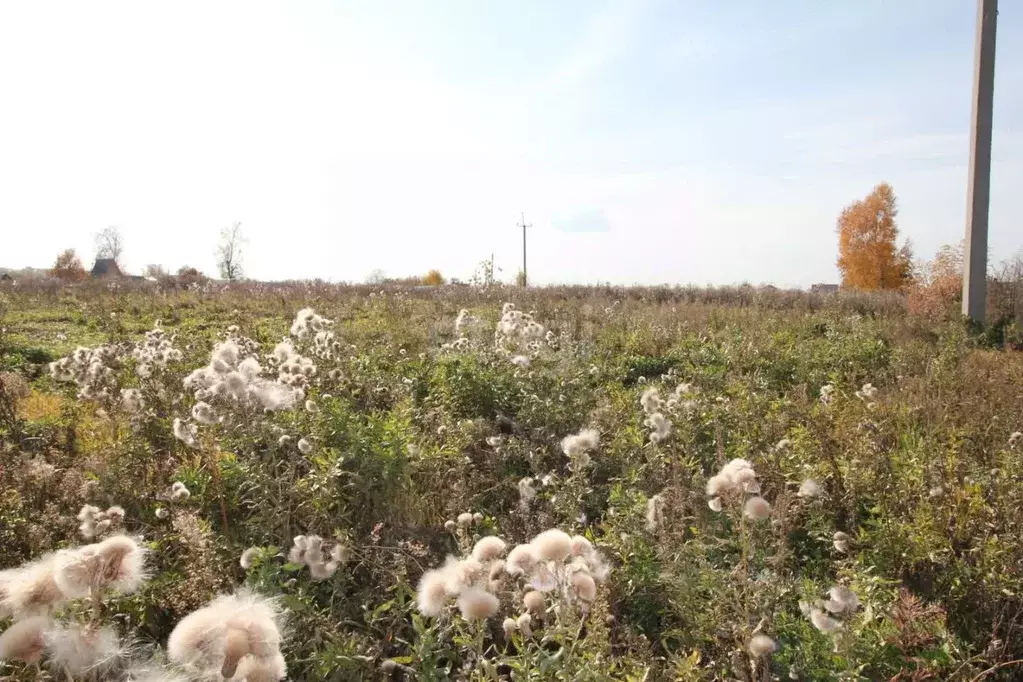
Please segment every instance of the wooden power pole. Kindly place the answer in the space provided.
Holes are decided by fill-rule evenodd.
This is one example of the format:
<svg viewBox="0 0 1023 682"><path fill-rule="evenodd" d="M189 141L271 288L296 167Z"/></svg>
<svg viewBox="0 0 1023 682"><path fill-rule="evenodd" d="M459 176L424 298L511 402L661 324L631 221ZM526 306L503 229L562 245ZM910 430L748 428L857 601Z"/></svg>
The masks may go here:
<svg viewBox="0 0 1023 682"><path fill-rule="evenodd" d="M965 242L962 305L962 312L972 320L983 323L986 315L986 285L992 134L994 77L997 0L978 0L978 13L976 34L973 94L970 137L970 158L967 205L968 212Z"/></svg>

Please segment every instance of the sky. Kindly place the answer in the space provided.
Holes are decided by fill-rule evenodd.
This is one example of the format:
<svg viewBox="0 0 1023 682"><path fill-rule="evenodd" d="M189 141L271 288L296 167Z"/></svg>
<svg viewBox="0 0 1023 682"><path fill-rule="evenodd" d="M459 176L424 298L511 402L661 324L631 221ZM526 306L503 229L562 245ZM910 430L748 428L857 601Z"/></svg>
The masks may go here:
<svg viewBox="0 0 1023 682"><path fill-rule="evenodd" d="M32 1L0 3L0 265L48 267L60 249L74 247L90 267L96 232L115 225L125 237L124 267L136 273L149 263L175 270L186 263L215 274L214 253L221 228L239 221L247 238L243 263L250 278L362 281L376 269L396 277L437 270L465 280L492 253L501 278L511 281L521 265L521 215L528 222L529 276L533 283L701 284L768 283L787 287L837 281L835 220L843 207L886 180L899 196L899 228L923 258L964 235L976 3L972 0L715 1L653 0L367 0L363 2ZM1003 2L998 19L990 235L991 261L1006 259L1023 246L1023 3Z"/></svg>

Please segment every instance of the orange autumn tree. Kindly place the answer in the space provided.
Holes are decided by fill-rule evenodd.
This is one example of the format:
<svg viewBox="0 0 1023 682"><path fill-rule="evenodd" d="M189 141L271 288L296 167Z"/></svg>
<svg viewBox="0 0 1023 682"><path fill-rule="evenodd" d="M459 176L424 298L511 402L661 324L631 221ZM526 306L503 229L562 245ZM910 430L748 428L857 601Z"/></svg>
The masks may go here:
<svg viewBox="0 0 1023 682"><path fill-rule="evenodd" d="M842 211L837 224L839 239L839 253L837 264L842 276L842 287L865 290L901 288L910 282L912 277L912 254L908 241L900 249L896 245L898 230L895 219L897 215L896 197L891 186L885 182L875 187L868 196L849 205Z"/></svg>

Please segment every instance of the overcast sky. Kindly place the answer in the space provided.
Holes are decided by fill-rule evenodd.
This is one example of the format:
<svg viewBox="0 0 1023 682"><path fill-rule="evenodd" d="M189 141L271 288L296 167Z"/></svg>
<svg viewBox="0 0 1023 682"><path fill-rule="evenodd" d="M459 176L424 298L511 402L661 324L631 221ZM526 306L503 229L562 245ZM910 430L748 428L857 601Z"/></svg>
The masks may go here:
<svg viewBox="0 0 1023 682"><path fill-rule="evenodd" d="M920 256L962 239L976 7L974 0L820 1L452 0L336 2L26 1L0 3L0 266L49 266L60 248L75 247L90 266L95 232L114 224L124 233L129 271L155 262L173 270L186 263L212 273L218 231L238 220L248 238L247 273L259 279L306 278L359 281L376 268L396 277L436 269L462 279L493 252L505 279L512 279L521 259L520 211L530 224L530 278L536 282L765 283L796 285L837 280L835 220L842 207L883 180L893 184L901 205L900 227ZM1023 245L1023 3L1003 2L999 18L991 224L992 261L1006 258Z"/></svg>

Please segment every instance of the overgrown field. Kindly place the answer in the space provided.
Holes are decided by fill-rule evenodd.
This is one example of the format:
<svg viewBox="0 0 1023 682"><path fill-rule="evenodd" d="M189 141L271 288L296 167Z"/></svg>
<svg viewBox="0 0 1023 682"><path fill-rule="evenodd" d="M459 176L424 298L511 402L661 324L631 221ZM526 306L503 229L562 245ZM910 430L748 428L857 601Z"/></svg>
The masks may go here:
<svg viewBox="0 0 1023 682"><path fill-rule="evenodd" d="M88 288L6 292L0 300L0 571L0 678L18 680L270 680L351 680L887 680L1019 680L1023 655L1023 354L995 348L957 322L936 325L907 318L899 301L762 292L723 297L693 291L604 289L531 290L457 287L417 290L254 285L186 291Z"/></svg>

